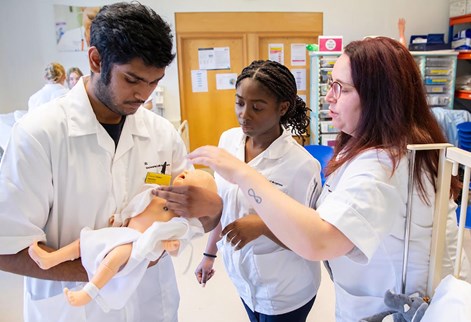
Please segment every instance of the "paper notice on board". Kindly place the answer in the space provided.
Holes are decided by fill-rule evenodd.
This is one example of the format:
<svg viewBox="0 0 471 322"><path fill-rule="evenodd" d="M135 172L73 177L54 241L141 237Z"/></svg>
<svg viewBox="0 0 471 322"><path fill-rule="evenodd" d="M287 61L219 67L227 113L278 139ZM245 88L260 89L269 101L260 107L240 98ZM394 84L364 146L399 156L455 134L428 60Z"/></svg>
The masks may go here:
<svg viewBox="0 0 471 322"><path fill-rule="evenodd" d="M299 91L305 91L306 89L306 69L291 69L291 73L293 74L296 81L297 89Z"/></svg>
<svg viewBox="0 0 471 322"><path fill-rule="evenodd" d="M294 66L306 66L306 44L291 44L291 65Z"/></svg>
<svg viewBox="0 0 471 322"><path fill-rule="evenodd" d="M268 59L274 61L275 61L281 64L284 64L284 45L282 44L268 44L268 55L269 55Z"/></svg>
<svg viewBox="0 0 471 322"><path fill-rule="evenodd" d="M215 48L198 48L199 70L221 70L230 69L230 47L217 47Z"/></svg>
<svg viewBox="0 0 471 322"><path fill-rule="evenodd" d="M192 88L192 92L208 92L208 88L207 71L205 70L192 70L191 73Z"/></svg>
<svg viewBox="0 0 471 322"><path fill-rule="evenodd" d="M235 85L237 78L237 74L235 73L231 73L227 74L216 74L216 89L219 90L231 90L235 89Z"/></svg>

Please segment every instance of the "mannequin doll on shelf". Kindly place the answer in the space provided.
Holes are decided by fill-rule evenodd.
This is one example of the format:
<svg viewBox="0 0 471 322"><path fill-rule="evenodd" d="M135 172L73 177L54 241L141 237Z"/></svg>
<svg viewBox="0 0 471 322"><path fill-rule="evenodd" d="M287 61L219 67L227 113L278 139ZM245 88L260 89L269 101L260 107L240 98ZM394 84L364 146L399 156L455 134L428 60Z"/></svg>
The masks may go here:
<svg viewBox="0 0 471 322"><path fill-rule="evenodd" d="M405 36L405 26L406 22L404 18L399 18L398 23L399 39L398 41L407 48L407 46Z"/></svg>
<svg viewBox="0 0 471 322"><path fill-rule="evenodd" d="M162 256L164 251L168 251L172 255L177 255L192 238L204 235L204 230L199 218L181 218L166 208L166 200L153 195L152 191L157 185L146 185L144 191L135 196L120 214L111 216L110 223L114 226L96 230L84 228L81 233L79 239L53 252L49 252L39 247L37 242L32 244L29 249L30 257L43 269L48 269L60 263L80 257L89 277L89 282L80 290L63 289L70 304L74 306L84 305L95 299L102 309L106 311L123 307L138 285L150 262L156 260ZM217 193L217 189L213 176L204 170L183 171L174 180L172 185L191 185L205 188ZM121 224L121 220L124 225L120 227L115 227Z"/></svg>

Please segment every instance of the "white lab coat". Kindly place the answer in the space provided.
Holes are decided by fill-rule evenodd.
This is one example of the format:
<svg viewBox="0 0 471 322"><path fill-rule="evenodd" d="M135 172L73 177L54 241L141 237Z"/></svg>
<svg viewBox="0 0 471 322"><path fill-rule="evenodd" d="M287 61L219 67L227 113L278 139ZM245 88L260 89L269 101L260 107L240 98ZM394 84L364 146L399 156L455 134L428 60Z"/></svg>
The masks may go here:
<svg viewBox="0 0 471 322"><path fill-rule="evenodd" d="M280 246L265 236L260 236L238 251L224 238L218 242L218 249L222 254L226 269L240 296L251 310L269 315L277 315L294 311L307 303L316 295L320 282L320 267L319 262L308 261L291 251ZM252 160L248 164L259 172L269 180L279 189L302 203L309 204L311 199L316 200L321 191L320 170L320 164L301 146L293 139L291 133L284 130L281 136L274 141L265 151ZM215 174L219 193L224 201L224 207L221 219L222 228L237 219L245 216L250 210L250 203L240 190L238 186L230 183ZM241 160L245 160L245 143L246 137L240 128L234 128L223 133L218 145Z"/></svg>
<svg viewBox="0 0 471 322"><path fill-rule="evenodd" d="M63 85L58 83L51 84L46 84L39 90L30 97L28 101L28 113L34 110L41 105L63 95L69 91L69 89Z"/></svg>
<svg viewBox="0 0 471 322"><path fill-rule="evenodd" d="M401 160L393 176L391 176L391 162L385 151L369 150L362 153L329 176L317 204L317 209L322 219L332 224L348 237L355 246L348 254L328 261L334 281L336 296L336 322L354 321L388 310L384 303L384 294L389 289L401 293L405 221L408 186L408 164L406 156ZM427 281L433 216L433 207L435 196L431 183L427 181L426 190L430 197L430 207L421 200L416 189L414 189L408 268L407 272L406 295L417 291L424 294ZM444 251L444 276L451 271L454 254L457 227L453 204L451 201L448 225L447 246Z"/></svg>
<svg viewBox="0 0 471 322"><path fill-rule="evenodd" d="M85 91L84 82L88 77L82 77L78 84L66 95L40 107L37 113L28 114L15 124L0 167L0 254L13 254L27 247L35 240L46 240L48 245L55 248L63 247L78 238L83 227L99 228L106 227L110 214L119 212L142 187L147 172L160 172L163 163L167 162L166 174L176 175L191 166L185 158L186 152L185 146L171 123L143 108L126 118L118 146L115 152L115 143L96 119ZM167 256L147 271L137 290L124 309L105 314L94 302L82 307L74 308L66 304L62 291L65 286L70 288L83 287L83 283L65 283L29 278L25 279L25 321L37 322L44 321L176 321L179 298L171 257Z"/></svg>

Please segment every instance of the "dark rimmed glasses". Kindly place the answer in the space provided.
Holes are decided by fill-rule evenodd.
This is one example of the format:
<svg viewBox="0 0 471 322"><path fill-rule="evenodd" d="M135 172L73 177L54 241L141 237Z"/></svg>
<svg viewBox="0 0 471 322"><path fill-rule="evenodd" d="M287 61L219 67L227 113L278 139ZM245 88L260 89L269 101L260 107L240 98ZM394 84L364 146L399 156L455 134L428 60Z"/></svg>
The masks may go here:
<svg viewBox="0 0 471 322"><path fill-rule="evenodd" d="M332 90L333 98L337 100L340 98L342 91L343 86L349 86L353 88L354 88L354 86L350 84L344 83L346 84L343 84L337 81L333 81L333 80L330 74L327 82L327 86L328 90Z"/></svg>

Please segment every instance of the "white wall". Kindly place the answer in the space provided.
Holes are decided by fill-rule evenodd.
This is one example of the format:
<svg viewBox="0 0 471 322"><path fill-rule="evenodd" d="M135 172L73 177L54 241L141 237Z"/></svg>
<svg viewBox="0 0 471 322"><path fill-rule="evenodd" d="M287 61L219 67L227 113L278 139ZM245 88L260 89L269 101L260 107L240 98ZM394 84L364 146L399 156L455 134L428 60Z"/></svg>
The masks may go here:
<svg viewBox="0 0 471 322"><path fill-rule="evenodd" d="M448 33L448 0L302 0L140 0L144 4L149 5L174 27L174 12L217 11L303 11L324 13L324 35L344 35L344 44L368 35L383 35L398 38L397 21L400 17L406 18L406 40L413 34ZM20 108L26 108L29 96L43 85L42 72L45 65L52 61L60 61L65 67L78 66L84 71L89 71L85 53L59 52L55 49L53 4L93 6L116 2L104 0L1 0L0 23L0 71L0 114ZM173 121L179 120L180 116L177 68L175 61L168 69L165 78L161 83L166 89L166 117Z"/></svg>

